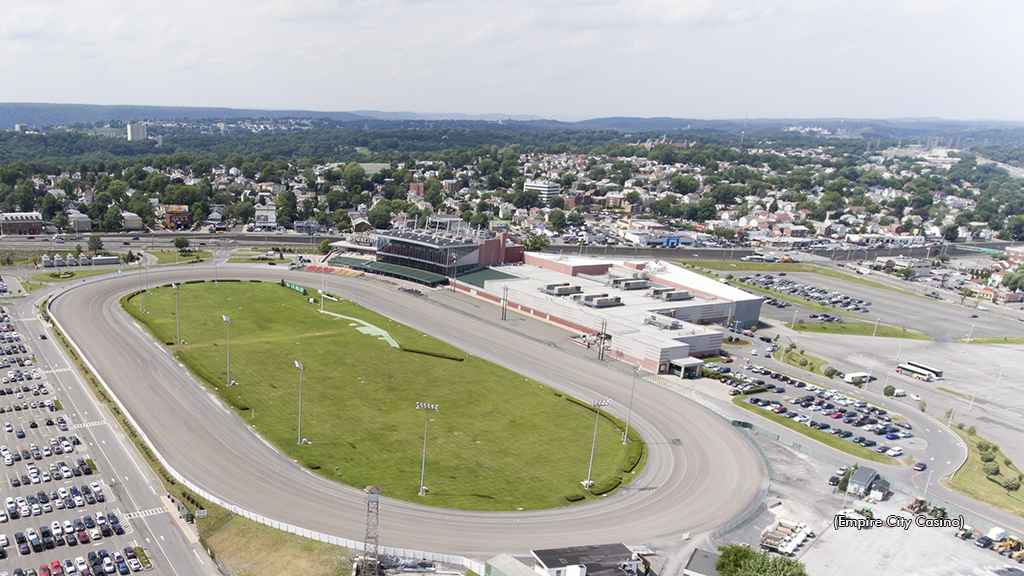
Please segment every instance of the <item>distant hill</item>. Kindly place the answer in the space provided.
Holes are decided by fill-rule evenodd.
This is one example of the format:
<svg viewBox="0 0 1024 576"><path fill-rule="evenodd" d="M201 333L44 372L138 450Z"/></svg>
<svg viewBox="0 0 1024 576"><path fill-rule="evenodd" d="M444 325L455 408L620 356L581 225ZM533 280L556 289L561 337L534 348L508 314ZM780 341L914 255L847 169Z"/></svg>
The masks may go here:
<svg viewBox="0 0 1024 576"><path fill-rule="evenodd" d="M0 103L0 129L13 130L15 123L30 126L50 126L102 122L114 120L127 122L141 120L272 118L292 117L303 118L325 118L338 121L352 121L373 119L378 117L345 112L322 112L303 110L263 110L205 107L175 107L120 105L115 106L101 105L33 103Z"/></svg>

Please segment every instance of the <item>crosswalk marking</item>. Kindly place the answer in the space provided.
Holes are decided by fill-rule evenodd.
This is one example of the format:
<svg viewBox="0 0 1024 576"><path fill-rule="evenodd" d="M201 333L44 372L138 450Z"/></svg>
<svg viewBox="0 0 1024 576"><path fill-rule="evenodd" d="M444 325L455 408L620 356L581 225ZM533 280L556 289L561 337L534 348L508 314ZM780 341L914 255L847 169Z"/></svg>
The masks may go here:
<svg viewBox="0 0 1024 576"><path fill-rule="evenodd" d="M67 367L63 368L60 368L48 370L45 370L42 372L47 373L56 373L71 372L71 368Z"/></svg>
<svg viewBox="0 0 1024 576"><path fill-rule="evenodd" d="M161 508L156 508L127 513L123 514L122 517L124 519L132 519L161 514L167 512L167 508L163 507L159 507Z"/></svg>
<svg viewBox="0 0 1024 576"><path fill-rule="evenodd" d="M106 425L108 423L105 421L92 421L94 422L89 422L77 424L72 425L72 428L76 429L90 427Z"/></svg>

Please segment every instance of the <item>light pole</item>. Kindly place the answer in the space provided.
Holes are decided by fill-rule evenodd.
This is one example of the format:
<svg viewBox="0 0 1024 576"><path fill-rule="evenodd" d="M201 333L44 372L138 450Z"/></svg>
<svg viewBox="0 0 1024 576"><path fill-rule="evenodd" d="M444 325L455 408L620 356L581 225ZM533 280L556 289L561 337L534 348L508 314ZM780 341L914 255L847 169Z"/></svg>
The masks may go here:
<svg viewBox="0 0 1024 576"><path fill-rule="evenodd" d="M933 470L930 470L928 479L926 482L926 486L924 491L924 495L927 496L928 490L930 486L930 482Z"/></svg>
<svg viewBox="0 0 1024 576"><path fill-rule="evenodd" d="M176 320L176 343L179 344L181 343L180 334L180 326L179 303L179 284L171 284L175 290L176 310L175 316Z"/></svg>
<svg viewBox="0 0 1024 576"><path fill-rule="evenodd" d="M304 367L302 363L296 360L295 365L299 370L300 374L299 381L299 391L298 398L299 402L298 417L298 439L297 444L302 444L301 425L302 399L302 379L304 371Z"/></svg>
<svg viewBox="0 0 1024 576"><path fill-rule="evenodd" d="M591 478L593 461L596 447L596 439L601 407L611 404L610 400L606 399L604 400L598 400L593 402L592 405L596 410L596 415L595 424L590 462L588 469L588 474L587 478L583 484L584 488L590 489L593 485Z"/></svg>
<svg viewBox="0 0 1024 576"><path fill-rule="evenodd" d="M625 430L623 437L623 445L627 444L628 432L629 431L633 401L637 376L641 368L640 362L634 365L632 386L629 407L627 414L627 418Z"/></svg>
<svg viewBox="0 0 1024 576"><path fill-rule="evenodd" d="M139 292L140 314L144 313L143 306L143 299L142 276L142 262L140 258L139 263L139 281L140 287Z"/></svg>
<svg viewBox="0 0 1024 576"><path fill-rule="evenodd" d="M876 318L876 323L874 327L872 336L875 337L877 333L877 329L880 321L880 318Z"/></svg>
<svg viewBox="0 0 1024 576"><path fill-rule="evenodd" d="M977 386L972 396L969 406L968 411L972 411L974 402L978 391L980 387L981 386Z"/></svg>
<svg viewBox="0 0 1024 576"><path fill-rule="evenodd" d="M230 372L230 329L232 322L230 318L225 315L222 315L222 320L228 324L227 333L227 385L230 386L231 385Z"/></svg>
<svg viewBox="0 0 1024 576"><path fill-rule="evenodd" d="M1003 366L1000 366L999 373L997 377L996 389L997 387L998 389L1001 379L1001 374L1003 370Z"/></svg>
<svg viewBox="0 0 1024 576"><path fill-rule="evenodd" d="M967 345L969 344L971 337L973 333L974 325L971 325L971 328L968 335L963 347L962 352L962 354L966 352Z"/></svg>
<svg viewBox="0 0 1024 576"><path fill-rule="evenodd" d="M439 406L435 404L416 402L416 410L424 410L426 413L424 433L423 454L422 459L420 488L419 495L421 496L425 495L427 490L424 483L425 479L425 461L427 441L427 434L430 412L439 412Z"/></svg>

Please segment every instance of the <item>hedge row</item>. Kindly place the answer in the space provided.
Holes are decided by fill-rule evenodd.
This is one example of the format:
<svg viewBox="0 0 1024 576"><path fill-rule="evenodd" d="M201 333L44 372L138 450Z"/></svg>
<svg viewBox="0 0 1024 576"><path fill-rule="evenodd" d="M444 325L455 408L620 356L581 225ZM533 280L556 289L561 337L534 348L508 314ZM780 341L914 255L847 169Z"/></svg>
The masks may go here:
<svg viewBox="0 0 1024 576"><path fill-rule="evenodd" d="M574 491L564 496L565 500L569 502L576 502L585 499L586 497L584 493L578 491Z"/></svg>
<svg viewBox="0 0 1024 576"><path fill-rule="evenodd" d="M185 284L192 284L203 283L207 281L205 280L200 280L202 279L198 280L189 280L182 283Z"/></svg>
<svg viewBox="0 0 1024 576"><path fill-rule="evenodd" d="M400 344L401 351L419 354L458 361L464 361L463 357L447 353L411 348Z"/></svg>
<svg viewBox="0 0 1024 576"><path fill-rule="evenodd" d="M593 495L598 496L611 492L621 484L622 480L621 476L611 476L599 484L595 484L590 490Z"/></svg>

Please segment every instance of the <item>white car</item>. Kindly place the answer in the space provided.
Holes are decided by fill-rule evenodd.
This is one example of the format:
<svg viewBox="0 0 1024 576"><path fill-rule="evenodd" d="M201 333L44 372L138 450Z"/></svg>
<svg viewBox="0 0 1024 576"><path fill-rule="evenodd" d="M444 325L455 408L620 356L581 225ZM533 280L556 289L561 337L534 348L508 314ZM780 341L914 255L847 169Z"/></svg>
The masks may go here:
<svg viewBox="0 0 1024 576"><path fill-rule="evenodd" d="M916 394L910 394L910 396L913 400L918 401L922 400L921 399L920 395Z"/></svg>
<svg viewBox="0 0 1024 576"><path fill-rule="evenodd" d="M53 521L50 526L51 530L55 536L63 536L63 530L60 523L57 521Z"/></svg>
<svg viewBox="0 0 1024 576"><path fill-rule="evenodd" d="M127 563L130 569L134 572L142 572L143 568L139 561L134 558L130 558Z"/></svg>
<svg viewBox="0 0 1024 576"><path fill-rule="evenodd" d="M84 557L79 556L75 558L75 564L79 572L83 572L90 568Z"/></svg>
<svg viewBox="0 0 1024 576"><path fill-rule="evenodd" d="M7 547L9 544L6 534L0 534L0 547Z"/></svg>
<svg viewBox="0 0 1024 576"><path fill-rule="evenodd" d="M92 541L96 541L101 539L102 537L100 530L94 528L94 529L90 530L89 533L90 538Z"/></svg>
<svg viewBox="0 0 1024 576"><path fill-rule="evenodd" d="M752 356L758 356L758 351L756 350L752 350L751 353Z"/></svg>
<svg viewBox="0 0 1024 576"><path fill-rule="evenodd" d="M62 525L64 534L72 534L76 531L71 521L65 520Z"/></svg>

